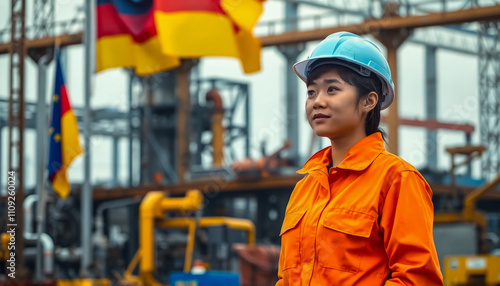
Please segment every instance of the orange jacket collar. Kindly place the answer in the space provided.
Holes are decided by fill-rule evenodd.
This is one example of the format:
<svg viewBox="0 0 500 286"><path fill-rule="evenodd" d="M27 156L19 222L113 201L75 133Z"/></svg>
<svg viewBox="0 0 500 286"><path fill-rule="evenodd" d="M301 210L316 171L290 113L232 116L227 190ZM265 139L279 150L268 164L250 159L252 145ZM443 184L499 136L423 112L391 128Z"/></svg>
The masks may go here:
<svg viewBox="0 0 500 286"><path fill-rule="evenodd" d="M377 156L385 150L383 140L380 132L376 132L359 141L350 148L345 157L338 168L359 171L366 169L373 161ZM331 145L317 152L304 164L303 168L297 171L297 173L302 174L308 173L314 170L325 168L328 166L331 160Z"/></svg>

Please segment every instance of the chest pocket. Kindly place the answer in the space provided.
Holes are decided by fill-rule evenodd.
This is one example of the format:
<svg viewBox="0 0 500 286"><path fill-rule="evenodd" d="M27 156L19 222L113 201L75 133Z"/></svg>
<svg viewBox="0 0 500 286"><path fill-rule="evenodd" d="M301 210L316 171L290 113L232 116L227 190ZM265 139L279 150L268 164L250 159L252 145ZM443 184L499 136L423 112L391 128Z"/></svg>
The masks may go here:
<svg viewBox="0 0 500 286"><path fill-rule="evenodd" d="M300 223L306 212L307 211L299 211L286 214L283 223L280 233L281 239L281 259L283 259L283 270L293 267L297 266L300 260L301 246L302 232L302 228Z"/></svg>
<svg viewBox="0 0 500 286"><path fill-rule="evenodd" d="M348 272L357 273L359 270L362 257L366 253L368 240L374 223L376 218L370 215L360 212L353 211L345 209L333 209L326 214L318 233L317 246L319 265L326 268L330 268Z"/></svg>

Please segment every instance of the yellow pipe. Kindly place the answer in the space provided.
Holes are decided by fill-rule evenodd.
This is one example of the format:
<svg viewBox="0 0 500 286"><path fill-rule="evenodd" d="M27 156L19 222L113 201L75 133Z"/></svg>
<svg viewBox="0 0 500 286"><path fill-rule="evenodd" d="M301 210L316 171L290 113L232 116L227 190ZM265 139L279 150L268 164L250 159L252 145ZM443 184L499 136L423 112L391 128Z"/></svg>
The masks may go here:
<svg viewBox="0 0 500 286"><path fill-rule="evenodd" d="M133 270L134 270L138 263L141 258L141 253L139 249L134 255L131 261L127 267L124 273L124 277L126 281L127 280L131 277L132 277Z"/></svg>
<svg viewBox="0 0 500 286"><path fill-rule="evenodd" d="M477 200L482 196L484 195L496 187L500 182L500 175L499 175L492 181L486 185L477 189L470 193L465 197L464 204L463 214L464 218L468 219L472 219L474 216L475 209Z"/></svg>
<svg viewBox="0 0 500 286"><path fill-rule="evenodd" d="M250 220L237 218L221 217L204 217L200 219L199 227L203 228L215 225L227 225L231 229L247 231L247 243L250 245L255 245L255 226Z"/></svg>
<svg viewBox="0 0 500 286"><path fill-rule="evenodd" d="M165 198L161 201L160 208L161 213L158 217L162 216L165 212L170 211L179 211L183 212L196 211L200 209L203 201L203 198L201 194L198 190L188 190L185 197L181 198Z"/></svg>
<svg viewBox="0 0 500 286"><path fill-rule="evenodd" d="M199 221L199 228L206 228L212 226L221 225L225 225L229 227L227 228L238 230L247 231L247 243L250 245L255 245L255 227L253 223L249 220L245 219L224 217L202 217ZM190 224L194 223L194 218L174 218L170 219L166 219L157 223L158 228L188 228Z"/></svg>
<svg viewBox="0 0 500 286"><path fill-rule="evenodd" d="M10 240L10 234L6 233L2 233L1 236L1 255L0 255L2 260L6 260L9 258L8 245L8 244Z"/></svg>
<svg viewBox="0 0 500 286"><path fill-rule="evenodd" d="M203 198L200 192L196 190L188 190L184 198L173 198L165 197L164 192L149 192L143 200L140 206L139 213L140 218L139 219L139 248L141 252L141 256L139 268L139 273L142 281L147 285L160 285L153 277L154 267L154 239L153 234L155 219L163 217L165 212L172 211L188 212L189 211L198 211L201 207Z"/></svg>
<svg viewBox="0 0 500 286"><path fill-rule="evenodd" d="M187 243L185 256L184 271L185 273L189 273L191 269L193 255L195 239L196 224L194 219L190 219L188 222L188 239Z"/></svg>
<svg viewBox="0 0 500 286"><path fill-rule="evenodd" d="M149 192L143 200L139 208L139 249L142 255L139 267L139 275L143 280L149 280L148 276L152 275L154 268L154 239L153 234L154 224L154 220L158 213L159 206L161 201L164 197L164 193L160 192Z"/></svg>

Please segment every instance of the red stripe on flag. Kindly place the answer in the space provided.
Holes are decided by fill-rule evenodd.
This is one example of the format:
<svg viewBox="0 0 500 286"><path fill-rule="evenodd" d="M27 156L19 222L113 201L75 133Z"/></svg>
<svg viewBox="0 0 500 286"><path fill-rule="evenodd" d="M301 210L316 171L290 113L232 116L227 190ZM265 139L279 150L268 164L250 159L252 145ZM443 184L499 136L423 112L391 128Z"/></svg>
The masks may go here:
<svg viewBox="0 0 500 286"><path fill-rule="evenodd" d="M112 4L103 4L97 6L97 37L99 38L105 36L115 35L122 34L128 34L127 30L125 26L119 18L119 16L116 10Z"/></svg>
<svg viewBox="0 0 500 286"><path fill-rule="evenodd" d="M157 35L156 29L154 21L153 10L146 15L140 15L136 16L128 15L119 15L115 7L111 4L102 4L97 6L97 38L108 36L124 34L130 34L135 42L142 43L147 41Z"/></svg>
<svg viewBox="0 0 500 286"><path fill-rule="evenodd" d="M213 12L221 14L226 14L222 9L220 4L221 0L184 0L180 1L155 1L155 10L159 10L163 12L170 12L191 11L200 11Z"/></svg>
<svg viewBox="0 0 500 286"><path fill-rule="evenodd" d="M63 85L60 90L60 94L61 112L61 119L65 113L70 110L71 110L71 106L69 101L67 92L66 87L67 86Z"/></svg>

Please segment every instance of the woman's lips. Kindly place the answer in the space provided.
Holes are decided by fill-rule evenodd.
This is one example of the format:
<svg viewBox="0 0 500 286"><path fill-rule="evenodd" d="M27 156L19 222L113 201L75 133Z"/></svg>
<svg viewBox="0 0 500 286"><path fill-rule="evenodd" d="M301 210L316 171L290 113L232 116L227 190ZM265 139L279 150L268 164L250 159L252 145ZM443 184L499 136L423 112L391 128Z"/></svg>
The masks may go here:
<svg viewBox="0 0 500 286"><path fill-rule="evenodd" d="M313 121L316 122L322 122L331 117L326 115L319 113L321 114L317 114L313 115Z"/></svg>
<svg viewBox="0 0 500 286"><path fill-rule="evenodd" d="M314 118L313 121L316 122L321 122L325 121L330 117L316 117L318 118Z"/></svg>

